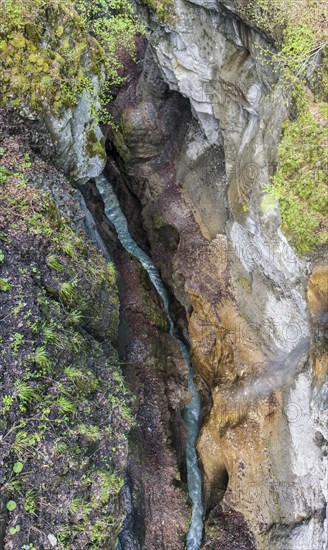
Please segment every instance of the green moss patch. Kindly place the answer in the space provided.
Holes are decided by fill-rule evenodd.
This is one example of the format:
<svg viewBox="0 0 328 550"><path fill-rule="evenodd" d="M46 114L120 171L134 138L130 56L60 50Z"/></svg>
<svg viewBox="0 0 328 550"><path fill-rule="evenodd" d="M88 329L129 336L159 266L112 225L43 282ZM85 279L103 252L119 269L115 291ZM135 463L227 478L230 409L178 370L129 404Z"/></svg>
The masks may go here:
<svg viewBox="0 0 328 550"><path fill-rule="evenodd" d="M76 105L80 97L87 91L91 94L91 100L96 116L99 109L99 103L94 84L94 75L100 76L105 68L107 80L100 95L104 105L110 96L111 87L122 82L120 72L122 68L121 55L123 50L128 55L133 55L135 49L134 36L141 28L134 15L131 5L127 0L111 1L100 0L96 3L85 0L52 0L48 2L41 0L8 0L0 4L0 76L2 83L1 102L3 106L17 107L23 104L34 111L47 111L59 116L64 109ZM106 109L101 109L104 115Z"/></svg>
<svg viewBox="0 0 328 550"><path fill-rule="evenodd" d="M89 156L93 157L98 155L105 159L106 161L107 157L104 147L105 147L106 138L104 137L99 140L96 135L94 130L92 129L91 129L87 132L86 137L86 149Z"/></svg>
<svg viewBox="0 0 328 550"><path fill-rule="evenodd" d="M327 104L310 102L309 97L298 102L299 114L295 120L286 120L283 129L283 136L278 149L279 159L279 164L277 172L269 189L273 199L278 199L282 218L282 228L298 252L304 254L312 251L315 247L323 245L328 242L328 182L327 178L328 148Z"/></svg>
<svg viewBox="0 0 328 550"><path fill-rule="evenodd" d="M327 162L328 130L327 126L328 114L327 110L328 82L327 58L328 52L327 29L327 14L324 4L313 0L305 2L292 3L287 0L254 0L250 2L238 0L237 7L242 16L270 35L276 46L276 52L271 48L260 48L259 58L264 64L270 65L278 80L276 88L280 93L281 99L294 104L297 115L285 121L283 128L283 136L278 150L279 158L278 170L268 190L269 194L264 197L261 208L264 213L272 205L272 201L279 200L283 231L300 254L309 253L319 246L326 244L328 239L328 201ZM310 85L313 94L307 89Z"/></svg>
<svg viewBox="0 0 328 550"><path fill-rule="evenodd" d="M75 11L71 2L62 0L52 1L50 7L42 0L11 0L1 4L0 47L1 56L0 75L3 85L1 101L3 105L19 106L26 103L34 110L45 109L59 115L64 107L70 107L76 104L80 95L87 89L92 89L92 84L85 62L85 56L96 57L101 65L102 53L101 48L88 33L82 20Z"/></svg>
<svg viewBox="0 0 328 550"><path fill-rule="evenodd" d="M152 8L155 12L159 21L162 22L169 22L173 20L174 16L174 4L173 0L144 0L144 3Z"/></svg>

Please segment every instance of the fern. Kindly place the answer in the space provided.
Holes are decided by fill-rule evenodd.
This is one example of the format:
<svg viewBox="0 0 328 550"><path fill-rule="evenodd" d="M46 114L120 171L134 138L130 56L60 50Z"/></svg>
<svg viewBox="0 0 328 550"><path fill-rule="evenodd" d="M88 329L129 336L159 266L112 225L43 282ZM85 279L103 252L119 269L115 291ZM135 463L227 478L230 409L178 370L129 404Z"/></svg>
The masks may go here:
<svg viewBox="0 0 328 550"><path fill-rule="evenodd" d="M31 402L36 399L37 399L38 395L35 389L23 382L19 382L16 384L17 390L17 396L19 400L23 403L27 403Z"/></svg>
<svg viewBox="0 0 328 550"><path fill-rule="evenodd" d="M59 396L56 402L56 403L63 413L68 414L72 414L76 412L76 408L73 402L67 398L63 396Z"/></svg>
<svg viewBox="0 0 328 550"><path fill-rule="evenodd" d="M53 269L58 272L62 272L64 269L64 268L55 255L52 255L47 258L47 265Z"/></svg>
<svg viewBox="0 0 328 550"><path fill-rule="evenodd" d="M49 369L51 362L47 355L46 349L45 346L40 346L42 347L38 347L35 353L34 359L36 364L41 368L44 369Z"/></svg>

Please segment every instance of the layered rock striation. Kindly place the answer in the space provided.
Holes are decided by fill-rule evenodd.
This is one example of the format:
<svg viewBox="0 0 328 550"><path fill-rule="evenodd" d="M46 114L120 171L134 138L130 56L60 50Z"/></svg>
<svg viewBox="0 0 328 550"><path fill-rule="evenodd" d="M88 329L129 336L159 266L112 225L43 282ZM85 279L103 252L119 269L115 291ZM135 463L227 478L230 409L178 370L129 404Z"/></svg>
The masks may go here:
<svg viewBox="0 0 328 550"><path fill-rule="evenodd" d="M186 312L193 363L200 377L199 386L204 402L204 421L197 448L204 471L204 493L209 520L217 526L216 514L236 514L252 534L248 536L248 547L299 548L318 550L327 546L327 435L325 431L326 360L323 321L327 314L325 270L319 257L299 258L281 231L278 205L267 200L265 189L277 164L277 146L287 109L275 85L277 78L260 56L261 48L274 48L268 38L239 17L232 2L197 3L178 0L175 4L175 13L169 23L160 24L148 8L137 6L149 30L149 44L142 66L119 93L111 109L120 130L110 137L114 145L110 153L108 168L131 224L131 231L149 250L163 277ZM206 547L217 544L221 536L207 524ZM147 238L140 231L140 218Z"/></svg>

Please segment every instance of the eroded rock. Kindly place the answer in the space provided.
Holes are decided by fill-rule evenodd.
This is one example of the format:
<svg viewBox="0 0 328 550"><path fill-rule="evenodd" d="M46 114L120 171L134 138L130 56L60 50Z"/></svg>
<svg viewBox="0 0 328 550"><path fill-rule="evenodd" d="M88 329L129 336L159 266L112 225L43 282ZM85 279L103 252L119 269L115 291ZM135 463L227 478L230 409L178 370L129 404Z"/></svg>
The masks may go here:
<svg viewBox="0 0 328 550"><path fill-rule="evenodd" d="M306 295L306 287L311 261L298 258L280 230L280 217L277 205L263 203L266 185L275 169L281 125L288 111L274 87L276 77L259 56L259 46L272 47L265 36L233 14L234 2L201 4L179 0L175 2L176 16L169 24L159 24L147 8L138 6L150 30L150 44L140 76L120 91L112 113L117 121L124 120L117 137L109 170L118 192L136 198L141 212L141 220L154 261L186 312L194 366L211 392L213 406L203 425L198 444L199 455L204 469L205 503L210 511L220 500L225 513L237 512L255 536L259 549L264 540L267 547L315 550L327 546L327 523L324 513L326 507L327 467L322 441L325 418L321 403L325 403L326 387L322 374L320 390L314 386L315 370L325 373L326 358L324 352L313 364L313 315L309 317ZM323 290L312 290L317 274L313 276L308 292L314 313L319 307ZM135 224L132 212L126 210L133 234ZM120 176L114 168L115 162L125 177ZM168 87L161 82L156 65ZM152 129L156 138L150 143Z"/></svg>

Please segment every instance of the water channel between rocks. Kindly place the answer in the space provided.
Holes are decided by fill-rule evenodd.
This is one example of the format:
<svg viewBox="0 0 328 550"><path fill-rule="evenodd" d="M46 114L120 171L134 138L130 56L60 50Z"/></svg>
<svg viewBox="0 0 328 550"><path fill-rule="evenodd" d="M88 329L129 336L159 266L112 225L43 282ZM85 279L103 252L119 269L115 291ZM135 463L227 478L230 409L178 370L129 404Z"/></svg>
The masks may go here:
<svg viewBox="0 0 328 550"><path fill-rule="evenodd" d="M187 346L175 333L175 327L169 312L169 296L157 270L149 256L142 250L132 238L129 233L127 221L120 207L118 200L110 183L104 175L100 175L96 180L96 185L103 199L105 215L115 228L119 239L124 249L138 259L148 274L157 292L161 298L169 321L170 333L177 340L184 358L188 364L189 371L188 386L192 398L183 411L183 418L187 428L187 437L186 456L188 492L193 503L192 516L186 542L187 550L198 550L202 541L203 523L202 484L201 472L199 468L196 447L196 443L199 431L201 406L200 398L193 381L193 370Z"/></svg>

